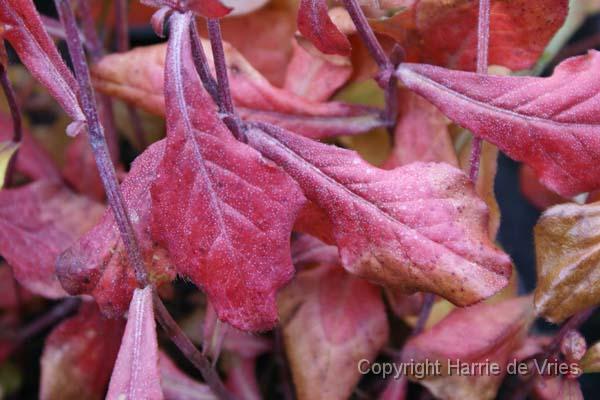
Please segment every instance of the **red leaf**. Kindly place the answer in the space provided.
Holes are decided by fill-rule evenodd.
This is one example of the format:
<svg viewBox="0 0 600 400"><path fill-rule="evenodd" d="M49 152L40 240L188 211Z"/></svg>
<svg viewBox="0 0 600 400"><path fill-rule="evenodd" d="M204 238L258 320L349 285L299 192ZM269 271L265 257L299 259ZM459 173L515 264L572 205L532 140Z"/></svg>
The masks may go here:
<svg viewBox="0 0 600 400"><path fill-rule="evenodd" d="M118 320L105 319L99 311L96 305L88 302L82 305L77 315L64 321L53 330L46 340L41 362L40 400L56 400L103 399L117 355L124 327L124 321Z"/></svg>
<svg viewBox="0 0 600 400"><path fill-rule="evenodd" d="M231 13L231 8L225 6L221 0L141 0L141 3L147 5L157 7L168 7L182 12L191 11L208 18L219 18Z"/></svg>
<svg viewBox="0 0 600 400"><path fill-rule="evenodd" d="M71 118L75 121L67 131L75 135L85 119L79 105L77 97L78 87L74 77L63 61L52 40L47 33L32 0L5 0L0 3L0 24L4 24L2 35L12 46L18 54L20 59L31 73L37 79L48 89L50 93L61 105Z"/></svg>
<svg viewBox="0 0 600 400"><path fill-rule="evenodd" d="M59 183L46 181L39 181L20 188L0 191L0 253L13 268L16 279L31 292L49 298L58 298L66 295L58 282L55 272L55 262L58 255L68 247L97 221L102 211L102 206L82 196L75 195Z"/></svg>
<svg viewBox="0 0 600 400"><path fill-rule="evenodd" d="M301 0L298 15L298 28L301 33L314 44L316 48L326 54L333 54L349 56L351 52L351 46L348 39L337 27L330 18L328 14L328 9L326 0Z"/></svg>
<svg viewBox="0 0 600 400"><path fill-rule="evenodd" d="M105 197L105 192L96 163L94 155L90 146L88 134L84 132L78 135L69 146L65 149L65 164L62 170L64 178L78 193L84 194L98 201L104 201Z"/></svg>
<svg viewBox="0 0 600 400"><path fill-rule="evenodd" d="M475 70L477 43L478 1L470 0L424 0L414 2L408 13L400 13L388 22L383 21L380 25L391 29L378 29L383 33L389 33L406 48L410 60L430 63L463 70ZM491 0L489 57L490 65L503 65L513 70L528 69L539 59L548 43L563 24L568 12L568 0Z"/></svg>
<svg viewBox="0 0 600 400"><path fill-rule="evenodd" d="M152 233L167 249L178 270L206 291L220 318L238 328L246 330L263 330L272 327L277 319L275 291L291 279L294 270L291 263L289 243L292 226L304 198L294 182L282 171L249 147L235 140L217 117L214 106L203 89L192 63L189 35L189 17L175 14L171 18L172 30L169 46L165 83L167 103L167 145L152 192L154 224Z"/></svg>
<svg viewBox="0 0 600 400"><path fill-rule="evenodd" d="M362 375L356 367L361 359L373 361L381 348L388 341L388 322L379 288L364 280L351 276L336 264L321 264L319 267L301 272L291 285L278 297L282 312L283 330L285 347L299 399L348 399Z"/></svg>
<svg viewBox="0 0 600 400"><path fill-rule="evenodd" d="M129 310L128 319L121 345L111 379L107 397L108 400L133 399L139 399L158 400L163 399L163 393L161 387L161 378L158 365L159 360L158 347L152 297L152 287L148 286L144 289L135 289Z"/></svg>
<svg viewBox="0 0 600 400"><path fill-rule="evenodd" d="M543 211L550 207L555 205L569 202L569 199L559 195L546 187L539 181L531 167L522 164L519 169L519 183L520 191L527 200L538 209Z"/></svg>
<svg viewBox="0 0 600 400"><path fill-rule="evenodd" d="M397 71L398 77L410 88L429 100L454 121L497 146L513 159L524 162L532 167L546 186L565 196L600 188L600 142L596 138L600 133L599 122L600 108L597 95L600 84L596 78L596 72L600 66L600 53L593 50L585 56L572 58L560 64L550 78L495 76L484 76L473 73L454 71L432 66L416 64L402 64Z"/></svg>
<svg viewBox="0 0 600 400"><path fill-rule="evenodd" d="M257 71L232 47L225 43L225 49L232 94L236 109L242 118L252 121L270 122L312 138L319 138L362 133L383 125L380 110L367 107L339 102L318 103L273 86ZM96 87L99 91L135 104L150 112L160 115L165 115L164 88L165 44L138 48L127 53L115 54L104 57L93 69L93 75ZM210 63L212 66L212 54L208 41L202 41Z"/></svg>
<svg viewBox="0 0 600 400"><path fill-rule="evenodd" d="M127 308L136 285L133 269L128 262L124 247L112 211L108 209L98 224L59 257L56 268L58 276L65 290L72 294L92 294L105 313L112 315L121 315ZM145 263L149 271L150 278L156 285L173 280L175 273L170 265L166 252L155 244L150 236L150 209L152 202L149 189L156 176L156 172L164 150L164 141L160 141L150 147L135 160L129 173L121 185L122 192Z"/></svg>
<svg viewBox="0 0 600 400"><path fill-rule="evenodd" d="M508 284L511 271L510 259L490 242L487 232L488 211L483 201L477 198L468 179L461 171L447 165L416 163L390 171L375 168L362 161L356 153L316 142L276 128L263 125L260 129L250 129L247 133L250 144L283 167L300 185L308 199L323 210L330 222L343 265L348 271L381 284L409 291L419 290L436 293L459 305L469 305L490 296Z"/></svg>
<svg viewBox="0 0 600 400"><path fill-rule="evenodd" d="M34 180L42 179L55 180L60 180L60 174L55 164L48 153L35 139L28 130L24 129L21 143L20 143L16 165L16 170L26 176ZM12 122L10 116L0 111L0 141L9 140L12 138Z"/></svg>

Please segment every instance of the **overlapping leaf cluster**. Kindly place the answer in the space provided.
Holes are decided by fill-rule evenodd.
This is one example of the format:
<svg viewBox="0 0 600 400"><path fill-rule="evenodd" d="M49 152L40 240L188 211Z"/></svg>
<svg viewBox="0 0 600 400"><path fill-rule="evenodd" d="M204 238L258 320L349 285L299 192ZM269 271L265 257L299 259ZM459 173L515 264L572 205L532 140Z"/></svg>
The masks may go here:
<svg viewBox="0 0 600 400"><path fill-rule="evenodd" d="M138 154L119 186L150 285L142 288L118 228L120 216L103 207L94 149L85 146L90 117L84 114L79 84L63 60L31 0L0 0L1 33L33 76L63 108L71 121L63 126L74 139L62 170L28 131L20 144L5 138L0 147L0 177L17 172L21 184L0 190L0 252L18 285L34 295L52 299L88 294L76 315L58 325L48 337L42 359L41 398L141 398L156 399L211 398L219 393L183 374L158 346L155 319L157 297L179 296L172 284L178 277L193 283L205 296L203 305L194 305L204 323L201 347L216 361L223 350L227 389L238 398L261 398L255 369L258 355L272 352L285 366L287 358L298 398L344 399L351 396L361 379L356 363L376 360L387 345L403 341L390 318L414 325L414 317L436 295L427 329L407 339L394 361L457 360L497 362L502 372L493 376L405 376L367 388L384 399L406 398L408 379L417 380L437 399L494 399L512 359L527 362L542 356L569 361L588 371L598 370L597 346L589 348L575 330L564 331L551 341L527 333L536 315L554 322L574 321L599 302L597 204L564 204L546 210L536 228L538 283L534 296L517 296L510 258L494 244L500 217L493 190L498 149L527 168L521 184L536 203L545 206L600 189L600 79L600 54L595 51L563 61L549 78L513 75L509 71L532 68L568 15L568 1L491 1L489 57L501 74L476 74L478 2L469 0L438 0L365 2L343 1L345 7L330 8L325 0L239 2L147 0L141 3L158 8L151 24L161 32L168 27L168 42L104 56L91 67L97 93L124 101L132 107L165 119L165 134ZM524 384L541 399L582 396L575 375L533 378ZM366 30L393 55L377 75L371 57L373 42L361 42ZM474 137L486 140L475 182L465 174ZM378 137L394 138L374 150L388 160L376 167L360 157L369 152L360 142ZM109 142L120 124L109 127L119 109L98 95ZM94 40L85 21L86 0L76 6L87 48ZM366 93L384 94L377 84L386 89L386 111L373 105ZM207 18L213 26L209 40L197 36ZM0 362L15 348L0 339ZM214 24L221 24L228 44L214 38ZM14 301L6 301L7 316L19 314ZM250 29L257 39L250 47L244 29ZM276 329L276 337L249 335ZM90 177L94 187L86 189L80 176ZM114 146L112 159L122 160ZM227 73L229 86L218 75ZM234 110L226 105L230 94ZM397 81L400 89L388 90Z"/></svg>

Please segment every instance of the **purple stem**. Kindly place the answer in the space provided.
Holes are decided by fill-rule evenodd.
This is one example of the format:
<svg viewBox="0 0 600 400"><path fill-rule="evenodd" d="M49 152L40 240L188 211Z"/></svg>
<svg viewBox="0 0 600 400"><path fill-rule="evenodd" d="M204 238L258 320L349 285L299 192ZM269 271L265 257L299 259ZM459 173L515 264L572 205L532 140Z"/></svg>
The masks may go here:
<svg viewBox="0 0 600 400"><path fill-rule="evenodd" d="M43 331L54 325L74 312L78 308L81 303L80 299L76 297L69 297L56 305L46 313L34 320L14 334L6 337L12 341L8 350L8 354L12 353L20 346Z"/></svg>
<svg viewBox="0 0 600 400"><path fill-rule="evenodd" d="M209 359L201 353L184 333L174 320L157 294L153 291L153 298L156 315L157 320L171 340L187 358L200 372L214 394L221 399L233 399L231 393L226 389L211 363Z"/></svg>
<svg viewBox="0 0 600 400"><path fill-rule="evenodd" d="M426 293L424 296L423 303L418 319L413 330L411 334L412 337L416 336L423 332L425 328L435 301L435 295L431 293Z"/></svg>
<svg viewBox="0 0 600 400"><path fill-rule="evenodd" d="M490 0L479 0L479 7L478 30L477 57L477 74L487 74L489 57L488 55L489 49L490 23ZM472 182L476 184L479 172L483 139L474 136L472 143L470 162L470 171L469 176Z"/></svg>
<svg viewBox="0 0 600 400"><path fill-rule="evenodd" d="M75 18L68 0L54 0L67 35L67 44L80 90L80 102L87 121L90 142L102 181L122 239L125 247L128 260L134 269L138 286L142 288L149 285L147 274L142 260L141 253L125 204L108 151L108 147L98 115L90 75L81 41L79 37ZM215 394L224 399L231 399L215 371L211 368L209 360L200 353L186 336L169 313L157 294L153 290L153 301L157 319L172 340L182 352L200 371Z"/></svg>
<svg viewBox="0 0 600 400"><path fill-rule="evenodd" d="M243 142L247 142L243 127L235 112L228 79L226 62L220 26L220 21L217 19L208 18L207 23L218 84L218 104L221 112L225 114L223 121L237 139Z"/></svg>
<svg viewBox="0 0 600 400"><path fill-rule="evenodd" d="M384 119L391 131L394 127L396 122L398 110L398 102L397 98L398 88L397 79L394 74L394 70L402 61L404 57L402 49L398 44L393 49L391 60L387 55L378 40L357 0L344 0L344 4L350 16L370 54L377 64L380 70L377 79L378 83L385 92L385 104Z"/></svg>
<svg viewBox="0 0 600 400"><path fill-rule="evenodd" d="M15 143L20 143L22 139L22 123L20 111L16 98L14 90L8 78L7 71L4 65L0 62L0 83L9 107L12 119L13 127L13 136L12 141ZM18 148L9 162L5 176L5 181L4 183L6 187L11 186L13 182L16 163L18 155Z"/></svg>
<svg viewBox="0 0 600 400"><path fill-rule="evenodd" d="M219 19L207 19L207 23L213 56L218 84L218 91L219 105L223 107L222 111L232 115L234 114L234 108L230 90L225 57Z"/></svg>
<svg viewBox="0 0 600 400"><path fill-rule="evenodd" d="M219 91L218 85L211 73L208 62L197 28L195 19L192 19L190 28L191 28L192 55L195 66L205 89L217 104L219 103Z"/></svg>
<svg viewBox="0 0 600 400"><path fill-rule="evenodd" d="M389 74L392 75L393 69L393 66L371 28L357 0L344 0L344 4L348 12L369 52L382 71L392 70Z"/></svg>
<svg viewBox="0 0 600 400"><path fill-rule="evenodd" d="M80 91L80 99L81 107L86 118L89 139L101 179L105 189L110 206L112 210L124 244L129 262L134 268L137 282L140 287L148 286L148 279L142 259L141 253L125 204L118 182L114 167L110 157L103 129L100 123L89 71L74 15L68 0L55 0L56 6L67 35L67 43Z"/></svg>
<svg viewBox="0 0 600 400"><path fill-rule="evenodd" d="M98 62L104 56L104 50L102 42L98 36L90 7L89 0L78 0L77 5L78 14L81 19L86 46L94 63ZM99 94L98 97L100 113L105 130L111 157L114 162L117 162L119 155L119 147L112 101L107 95Z"/></svg>

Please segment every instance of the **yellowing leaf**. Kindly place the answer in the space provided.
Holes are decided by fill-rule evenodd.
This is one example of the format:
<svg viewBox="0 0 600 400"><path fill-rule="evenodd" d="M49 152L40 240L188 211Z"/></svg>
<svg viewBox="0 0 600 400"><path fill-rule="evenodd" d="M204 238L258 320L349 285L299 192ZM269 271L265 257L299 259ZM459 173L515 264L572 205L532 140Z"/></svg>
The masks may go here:
<svg viewBox="0 0 600 400"><path fill-rule="evenodd" d="M535 228L535 241L538 283L535 293L535 306L537 313L552 322L559 323L574 314L600 302L600 269L598 265L600 261L600 202L585 205L569 204L560 205L550 208L543 214Z"/></svg>
<svg viewBox="0 0 600 400"><path fill-rule="evenodd" d="M580 363L580 367L581 367L584 373L596 373L600 372L600 342L598 342L589 348Z"/></svg>
<svg viewBox="0 0 600 400"><path fill-rule="evenodd" d="M6 174L10 161L15 153L19 149L19 144L11 141L0 142L0 190L3 186L6 178Z"/></svg>

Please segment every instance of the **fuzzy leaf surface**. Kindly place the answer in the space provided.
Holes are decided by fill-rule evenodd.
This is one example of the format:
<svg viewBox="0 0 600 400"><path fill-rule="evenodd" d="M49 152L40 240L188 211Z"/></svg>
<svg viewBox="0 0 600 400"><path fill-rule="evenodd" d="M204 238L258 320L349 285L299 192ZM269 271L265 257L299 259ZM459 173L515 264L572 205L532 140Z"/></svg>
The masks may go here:
<svg viewBox="0 0 600 400"><path fill-rule="evenodd" d="M513 159L524 162L533 168L544 184L558 193L567 196L600 188L600 84L595 74L600 66L600 53L592 49L587 55L568 59L558 66L551 77L546 78L479 75L474 73L455 71L433 66L417 64L402 64L397 71L397 76L407 86L429 100L451 119L480 137L493 143Z"/></svg>
<svg viewBox="0 0 600 400"><path fill-rule="evenodd" d="M326 0L301 0L298 15L298 29L316 48L326 54L335 54L344 56L348 56L351 51L351 46L348 39L338 28L333 22L329 16L327 2Z"/></svg>
<svg viewBox="0 0 600 400"><path fill-rule="evenodd" d="M111 209L107 209L102 218L94 227L60 255L57 262L57 273L62 285L72 295L86 294L93 295L105 314L119 317L127 310L136 284L133 269L130 265ZM157 285L174 280L175 272L165 251L152 240L150 233L151 205L152 201L149 189L156 176L158 167L164 151L164 140L152 145L135 160L128 175L121 184L121 188L134 230L140 246L150 280Z"/></svg>
<svg viewBox="0 0 600 400"><path fill-rule="evenodd" d="M85 119L77 98L78 88L75 78L62 59L52 40L46 31L32 0L5 0L0 2L0 25L2 25L2 37L10 43L32 75L44 85L74 121L78 123L72 126L76 128ZM75 129L71 133L76 134Z"/></svg>
<svg viewBox="0 0 600 400"><path fill-rule="evenodd" d="M135 399L163 400L163 393L161 387L161 378L159 370L159 356L152 296L152 286L141 289L135 289L129 310L128 319L116 362L111 378L107 396L108 400Z"/></svg>
<svg viewBox="0 0 600 400"><path fill-rule="evenodd" d="M167 102L167 142L157 178L152 187L153 217L153 236L166 247L179 273L188 277L205 291L215 308L219 318L242 330L264 330L272 327L277 319L275 292L292 278L294 272L290 255L290 233L297 214L305 199L293 180L280 169L251 148L234 139L214 112L214 105L202 87L191 60L191 45L189 37L189 20L187 16L174 15L171 20L172 26L165 80L165 90Z"/></svg>
<svg viewBox="0 0 600 400"><path fill-rule="evenodd" d="M388 172L368 165L354 152L316 142L272 126L262 125L247 132L249 143L267 157L275 161L298 182L306 196L328 219L334 240L339 249L343 266L348 271L383 285L410 292L419 290L437 293L458 305L469 305L490 296L508 284L511 272L510 259L490 242L487 232L488 211L483 201L477 198L467 177L459 170L446 164L414 163ZM330 236L321 232L314 232L314 228L323 228L323 223L305 226L316 237Z"/></svg>

